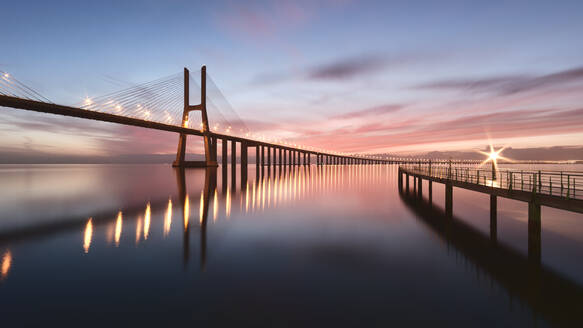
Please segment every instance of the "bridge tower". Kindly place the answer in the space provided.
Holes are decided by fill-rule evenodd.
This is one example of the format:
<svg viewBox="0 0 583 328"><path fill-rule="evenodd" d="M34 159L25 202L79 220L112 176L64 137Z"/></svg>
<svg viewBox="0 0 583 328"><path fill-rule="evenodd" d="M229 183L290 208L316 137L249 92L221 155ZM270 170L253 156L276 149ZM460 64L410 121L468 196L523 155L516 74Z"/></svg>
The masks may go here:
<svg viewBox="0 0 583 328"><path fill-rule="evenodd" d="M185 158L186 152L187 134L181 133L179 137L178 147L176 159L173 163L173 167L217 167L216 142L217 138L212 138L209 126L206 105L206 66L202 66L201 71L201 103L197 105L190 105L189 98L189 70L184 67L184 107L181 126L188 127L189 112L194 111L201 111L202 119L202 128L204 143L205 157L205 161L186 161Z"/></svg>

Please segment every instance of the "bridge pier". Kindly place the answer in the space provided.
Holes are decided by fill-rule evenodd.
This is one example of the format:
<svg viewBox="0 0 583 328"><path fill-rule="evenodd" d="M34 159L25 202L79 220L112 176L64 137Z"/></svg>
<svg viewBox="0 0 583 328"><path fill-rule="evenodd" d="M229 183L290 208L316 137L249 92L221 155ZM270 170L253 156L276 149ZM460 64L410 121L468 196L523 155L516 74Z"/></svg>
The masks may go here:
<svg viewBox="0 0 583 328"><path fill-rule="evenodd" d="M255 159L256 165L255 163L256 171L256 180L259 180L260 174L260 158L259 149L260 149L258 145L256 145L255 148Z"/></svg>
<svg viewBox="0 0 583 328"><path fill-rule="evenodd" d="M231 144L231 182L233 191L235 190L236 186L236 159L237 153L236 148L236 141L232 139Z"/></svg>
<svg viewBox="0 0 583 328"><path fill-rule="evenodd" d="M490 238L493 242L497 240L497 197L494 195L490 195Z"/></svg>
<svg viewBox="0 0 583 328"><path fill-rule="evenodd" d="M423 181L421 177L418 177L418 198L422 199L422 181Z"/></svg>
<svg viewBox="0 0 583 328"><path fill-rule="evenodd" d="M281 166L281 154L282 150L280 147L278 150L279 156L279 160L277 164L280 166Z"/></svg>
<svg viewBox="0 0 583 328"><path fill-rule="evenodd" d="M535 200L533 200L528 203L528 257L531 262L535 264L540 264L541 260L541 205Z"/></svg>
<svg viewBox="0 0 583 328"><path fill-rule="evenodd" d="M247 184L248 166L248 146L247 142L242 142L241 145L241 154L240 158L241 174L241 191L242 189L243 191Z"/></svg>
<svg viewBox="0 0 583 328"><path fill-rule="evenodd" d="M406 190L408 194L409 192L409 174L405 174L406 180Z"/></svg>
<svg viewBox="0 0 583 328"><path fill-rule="evenodd" d="M227 172L228 154L228 140L226 139L221 139L222 141L222 156L221 160L222 164L221 163L222 169L222 185L223 191L226 191L228 180Z"/></svg>

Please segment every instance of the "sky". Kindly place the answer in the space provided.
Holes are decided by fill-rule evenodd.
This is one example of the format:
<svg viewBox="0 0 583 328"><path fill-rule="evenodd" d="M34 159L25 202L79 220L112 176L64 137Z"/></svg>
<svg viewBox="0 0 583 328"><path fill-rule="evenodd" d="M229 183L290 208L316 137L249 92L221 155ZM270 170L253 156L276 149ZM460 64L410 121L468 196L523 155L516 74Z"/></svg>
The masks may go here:
<svg viewBox="0 0 583 328"><path fill-rule="evenodd" d="M9 73L57 104L78 105L87 97L95 97L182 71L185 66L195 71L204 65L224 96L254 135L339 152L413 154L434 151L463 151L483 149L490 143L518 149L583 146L583 1L352 1L348 0L294 1L29 1L4 1L1 15L5 27L0 36L0 70ZM174 154L178 138L175 134L99 122L0 108L0 156L7 158L27 154L40 159L50 156L119 156L135 154ZM192 140L188 151L201 153L200 141Z"/></svg>

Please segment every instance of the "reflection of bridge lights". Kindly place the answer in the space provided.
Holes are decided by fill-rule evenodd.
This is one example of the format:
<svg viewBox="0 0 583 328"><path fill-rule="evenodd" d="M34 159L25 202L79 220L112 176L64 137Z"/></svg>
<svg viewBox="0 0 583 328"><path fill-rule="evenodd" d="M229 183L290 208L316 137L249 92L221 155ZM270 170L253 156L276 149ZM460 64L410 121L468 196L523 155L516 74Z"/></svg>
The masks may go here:
<svg viewBox="0 0 583 328"><path fill-rule="evenodd" d="M216 221L218 214L218 194L217 189L215 189L213 203L213 221Z"/></svg>
<svg viewBox="0 0 583 328"><path fill-rule="evenodd" d="M145 213L144 226L144 240L146 240L148 239L150 227L151 215L150 203L148 201Z"/></svg>
<svg viewBox="0 0 583 328"><path fill-rule="evenodd" d="M118 247L120 241L122 229L122 212L120 211L119 210L118 215L116 220L115 231L115 246Z"/></svg>
<svg viewBox="0 0 583 328"><path fill-rule="evenodd" d="M188 226L189 219L190 213L189 196L188 193L185 197L184 214L183 212L184 220L184 228L185 230Z"/></svg>
<svg viewBox="0 0 583 328"><path fill-rule="evenodd" d="M137 245L140 240L142 228L142 218L143 217L139 216L137 222L136 228L136 232L135 241Z"/></svg>
<svg viewBox="0 0 583 328"><path fill-rule="evenodd" d="M88 253L91 243L93 230L92 223L92 218L89 218L85 228L84 236L84 240L83 247L85 253Z"/></svg>
<svg viewBox="0 0 583 328"><path fill-rule="evenodd" d="M9 249L4 254L2 258L2 263L0 267L0 279L4 279L8 274L10 270L12 261L12 255Z"/></svg>
<svg viewBox="0 0 583 328"><path fill-rule="evenodd" d="M201 225L203 221L204 207L204 191L205 190L201 191L200 203L199 210L199 222Z"/></svg>
<svg viewBox="0 0 583 328"><path fill-rule="evenodd" d="M165 214L164 225L164 236L168 236L169 232L170 232L172 217L172 202L170 198L168 201L167 209Z"/></svg>

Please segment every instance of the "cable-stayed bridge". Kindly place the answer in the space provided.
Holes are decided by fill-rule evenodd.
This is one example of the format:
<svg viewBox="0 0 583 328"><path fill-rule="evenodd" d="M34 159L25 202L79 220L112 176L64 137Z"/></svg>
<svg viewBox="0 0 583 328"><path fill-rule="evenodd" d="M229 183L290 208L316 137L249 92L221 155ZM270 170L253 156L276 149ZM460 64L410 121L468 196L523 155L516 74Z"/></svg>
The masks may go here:
<svg viewBox="0 0 583 328"><path fill-rule="evenodd" d="M310 165L313 159L317 165L400 163L419 162L419 159L382 158L377 156L341 153L297 145L280 140L274 141L252 133L230 105L212 79L207 75L204 65L200 71L200 87L187 68L182 72L102 96L93 98L87 98L81 103L75 106L66 106L53 103L42 95L5 72L0 72L0 106L121 124L178 133L179 139L177 156L173 166L182 167L218 167L217 156L218 140L222 143L222 163L225 168L229 161L229 153L231 163L236 164L238 147L242 170L246 170L248 159L248 148L255 148L256 163L260 166L281 165ZM205 161L189 161L185 160L187 135L202 137L204 141ZM200 97L197 105L192 105L190 100L193 89L200 89ZM469 163L470 161L457 160L453 163ZM189 115L198 111L201 115Z"/></svg>

